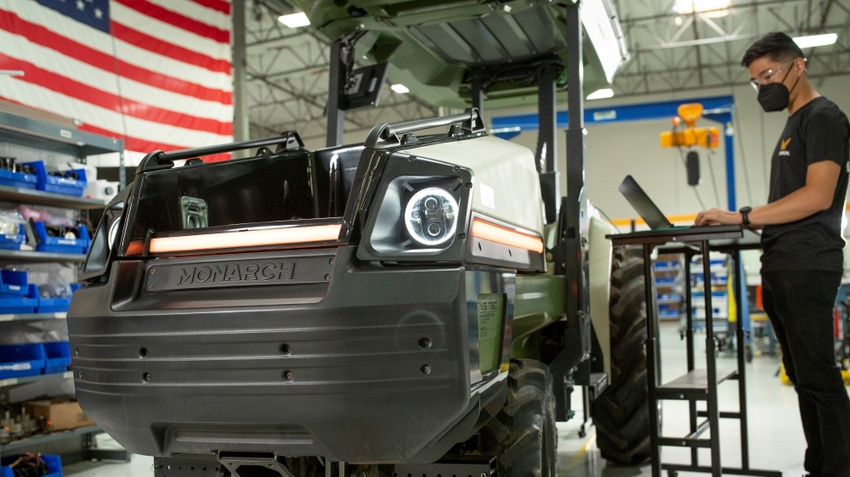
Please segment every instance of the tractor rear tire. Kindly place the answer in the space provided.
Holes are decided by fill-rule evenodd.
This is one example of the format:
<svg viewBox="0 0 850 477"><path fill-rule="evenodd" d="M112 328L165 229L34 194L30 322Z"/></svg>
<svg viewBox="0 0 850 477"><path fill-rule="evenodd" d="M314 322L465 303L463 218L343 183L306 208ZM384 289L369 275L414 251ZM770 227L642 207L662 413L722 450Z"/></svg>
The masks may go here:
<svg viewBox="0 0 850 477"><path fill-rule="evenodd" d="M494 454L498 455L499 476L507 477L555 477L557 473L557 430L555 416L555 398L553 392L553 377L547 366L535 360L511 360L508 380L508 395L506 404L500 411L482 430L482 434Z"/></svg>
<svg viewBox="0 0 850 477"><path fill-rule="evenodd" d="M600 450L602 457L613 463L625 465L634 465L646 462L650 459L650 431L647 383L646 334L646 305L642 256L624 256L624 249L616 250L612 269L610 307L611 369L611 383L592 404L592 415L597 431L597 446Z"/></svg>

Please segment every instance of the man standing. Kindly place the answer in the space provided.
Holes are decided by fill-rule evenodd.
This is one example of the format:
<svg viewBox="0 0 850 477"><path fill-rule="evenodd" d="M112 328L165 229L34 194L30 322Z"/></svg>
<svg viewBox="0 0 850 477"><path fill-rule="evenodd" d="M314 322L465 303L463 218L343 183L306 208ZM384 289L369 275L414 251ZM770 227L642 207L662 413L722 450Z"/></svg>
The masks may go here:
<svg viewBox="0 0 850 477"><path fill-rule="evenodd" d="M819 94L808 80L804 55L792 38L783 33L770 33L753 44L744 55L742 66L748 69L762 107L766 112L788 109L789 117L772 156L768 204L756 207L744 207L738 212L711 209L697 214L696 224L738 224L762 228L762 269L763 303L781 347L785 369L797 392L801 418L808 447L805 454L805 469L811 476L850 477L850 402L834 354L832 310L843 273L843 240L841 227L848 181L848 157L850 153L850 125L846 116L837 105Z"/></svg>

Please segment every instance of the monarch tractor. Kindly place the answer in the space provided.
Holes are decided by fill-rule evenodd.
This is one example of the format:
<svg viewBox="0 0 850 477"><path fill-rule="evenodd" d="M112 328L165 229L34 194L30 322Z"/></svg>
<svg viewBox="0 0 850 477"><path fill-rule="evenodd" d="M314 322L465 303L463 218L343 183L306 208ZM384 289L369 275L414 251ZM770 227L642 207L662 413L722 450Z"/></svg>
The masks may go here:
<svg viewBox="0 0 850 477"><path fill-rule="evenodd" d="M170 152L153 151L140 162L134 180L109 203L98 226L68 316L77 399L90 417L130 452L154 456L155 476L482 476L554 476L557 471L557 422L575 417L573 389L579 385L605 457L623 463L640 462L648 457L641 262L612 257L607 225L592 217L583 184L582 67L586 82L607 83L594 24L578 19L581 11L601 8L609 31L620 31L609 2L378 2L322 0L301 5L316 27L334 43L332 77L347 82L351 55L389 65L389 74L415 80L423 98L470 106L461 113L398 124L377 124L363 143L330 146L308 151L295 131L265 139ZM479 109L485 104L507 105L531 94L539 99L542 128L538 153L488 134ZM555 98L566 94L570 98L566 197L559 198L554 156ZM329 132L345 109L344 88L332 89L329 104ZM204 156L239 151L243 158L209 163ZM626 50L614 41L622 61Z"/></svg>

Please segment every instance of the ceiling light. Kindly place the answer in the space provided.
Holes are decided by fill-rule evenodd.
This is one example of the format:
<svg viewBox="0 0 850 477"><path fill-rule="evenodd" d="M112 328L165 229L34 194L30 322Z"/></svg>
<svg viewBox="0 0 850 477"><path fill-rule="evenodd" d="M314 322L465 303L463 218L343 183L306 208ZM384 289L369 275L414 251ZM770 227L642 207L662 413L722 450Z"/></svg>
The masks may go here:
<svg viewBox="0 0 850 477"><path fill-rule="evenodd" d="M599 89L588 95L586 99L588 100L603 99L610 98L614 96L614 91L610 88L602 88L604 89Z"/></svg>
<svg viewBox="0 0 850 477"><path fill-rule="evenodd" d="M295 28L302 27L310 25L310 21L304 12L301 12L290 14L278 16L278 21L286 26L291 28Z"/></svg>
<svg viewBox="0 0 850 477"><path fill-rule="evenodd" d="M399 94L406 94L410 92L409 88L408 88L402 84L394 84L390 86L392 90L393 91Z"/></svg>
<svg viewBox="0 0 850 477"><path fill-rule="evenodd" d="M674 8L677 13L681 15L685 15L697 13L701 13L708 17L722 17L728 15L731 4L731 0L676 0Z"/></svg>
<svg viewBox="0 0 850 477"><path fill-rule="evenodd" d="M612 83L617 70L628 60L629 54L626 46L625 39L615 12L609 2L594 1L596 2L581 2L581 20L586 34L593 46L609 85Z"/></svg>
<svg viewBox="0 0 850 477"><path fill-rule="evenodd" d="M812 35L793 38L795 42L801 49L835 44L837 40L837 33L830 33L828 34Z"/></svg>

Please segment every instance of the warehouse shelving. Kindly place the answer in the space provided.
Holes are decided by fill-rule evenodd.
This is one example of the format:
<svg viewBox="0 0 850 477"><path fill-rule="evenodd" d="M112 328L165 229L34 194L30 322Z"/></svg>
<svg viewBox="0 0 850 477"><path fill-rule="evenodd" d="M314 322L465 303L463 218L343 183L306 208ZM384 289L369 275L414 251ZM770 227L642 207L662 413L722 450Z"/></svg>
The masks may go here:
<svg viewBox="0 0 850 477"><path fill-rule="evenodd" d="M123 154L123 141L94 134L26 116L0 110L0 147L20 154L20 158L27 161L41 160L55 168L59 161L84 163L88 156L107 153ZM99 427L90 425L81 428L51 432L41 432L0 445L0 456L12 452L37 451L43 445L59 440L77 437L83 441L73 456L63 456L63 461L68 462L88 458L128 459L126 451L104 455L91 454L95 434L102 432ZM0 203L13 205L41 206L61 211L91 211L105 208L105 202L78 196L16 186L0 185ZM60 253L30 250L31 246L26 246L19 250L0 250L0 266L12 266L25 270L29 264L59 263L72 265L75 277L80 264L85 261L85 253ZM70 380L74 377L72 371L0 378L0 394L7 405L11 405L9 395L11 389L40 382ZM26 313L6 313L0 308L0 328L10 326L15 322L47 321L55 323L66 319L66 312ZM30 243L33 239L31 230L26 240ZM56 325L63 329L67 335L66 325Z"/></svg>
<svg viewBox="0 0 850 477"><path fill-rule="evenodd" d="M679 320L681 316L684 292L684 265L680 256L669 254L661 254L654 260L653 268L657 293L658 317L661 320Z"/></svg>

